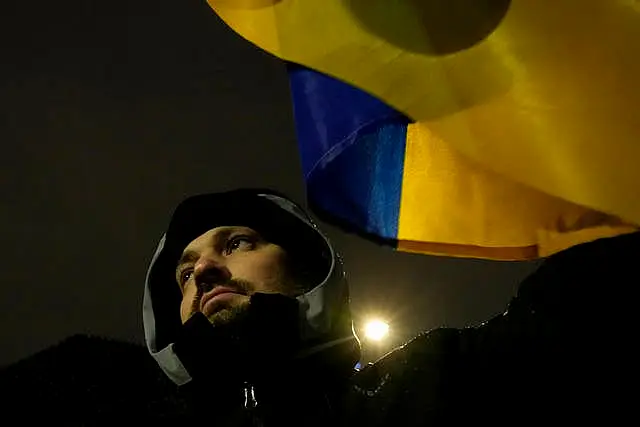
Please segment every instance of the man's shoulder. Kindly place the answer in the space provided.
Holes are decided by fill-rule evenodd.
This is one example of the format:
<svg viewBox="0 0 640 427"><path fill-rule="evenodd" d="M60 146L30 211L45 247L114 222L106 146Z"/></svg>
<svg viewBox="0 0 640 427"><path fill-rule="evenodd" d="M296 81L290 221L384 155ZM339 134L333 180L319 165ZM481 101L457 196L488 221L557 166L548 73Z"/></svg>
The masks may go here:
<svg viewBox="0 0 640 427"><path fill-rule="evenodd" d="M393 373L400 373L408 369L414 370L414 364L421 364L428 358L432 364L445 358L449 359L457 350L460 333L459 329L442 327L430 330L419 334L409 341L393 350L374 362L369 363L359 370L354 373L352 380L355 383L373 381L371 379Z"/></svg>
<svg viewBox="0 0 640 427"><path fill-rule="evenodd" d="M452 400L448 397L455 381L455 366L458 329L440 328L423 333L374 362L355 372L350 379L348 392L346 397L350 415L357 418L357 423L371 425L422 425L433 422L445 412L448 404Z"/></svg>

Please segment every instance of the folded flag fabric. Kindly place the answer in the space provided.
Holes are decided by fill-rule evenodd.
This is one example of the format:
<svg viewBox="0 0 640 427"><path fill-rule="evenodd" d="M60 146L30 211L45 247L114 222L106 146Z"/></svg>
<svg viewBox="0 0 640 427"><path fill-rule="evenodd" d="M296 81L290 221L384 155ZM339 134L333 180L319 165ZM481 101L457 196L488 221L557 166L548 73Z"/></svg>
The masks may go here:
<svg viewBox="0 0 640 427"><path fill-rule="evenodd" d="M324 219L402 251L508 260L530 259L548 255L579 243L636 230L617 218L567 202L506 179L471 162L451 149L420 124L411 122L408 118L365 92L325 75L297 65L288 64L294 107L294 113L308 198L312 209Z"/></svg>
<svg viewBox="0 0 640 427"><path fill-rule="evenodd" d="M334 223L405 251L510 260L541 257L589 240L634 231L640 220L640 199L635 188L640 172L634 165L640 157L640 145L633 140L640 134L640 121L634 119L640 103L640 86L634 75L640 72L640 46L631 39L640 40L640 10L634 3L598 0L551 2L546 0L480 1L461 9L447 9L444 2L397 2L365 1L209 0L214 10L239 34L288 63L299 144L310 204L317 213ZM465 4L457 0L445 4Z"/></svg>

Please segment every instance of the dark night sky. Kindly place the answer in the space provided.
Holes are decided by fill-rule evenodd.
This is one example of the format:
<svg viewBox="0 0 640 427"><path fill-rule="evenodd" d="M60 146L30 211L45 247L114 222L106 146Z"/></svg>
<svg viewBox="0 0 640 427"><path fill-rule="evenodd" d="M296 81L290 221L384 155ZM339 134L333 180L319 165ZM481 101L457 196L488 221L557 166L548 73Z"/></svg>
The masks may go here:
<svg viewBox="0 0 640 427"><path fill-rule="evenodd" d="M211 11L204 0L153 2L149 0L127 1L68 0L64 2L5 0L0 13L0 39L2 44L0 70L0 140L2 144L0 234L2 257L0 305L0 365L13 362L75 333L85 332L142 342L141 302L144 274L151 255L175 204L188 195L245 186L273 187L303 202L304 192L293 127L286 74L282 64L234 34ZM391 319L395 344L424 329L445 325L460 326L476 323L502 312L521 278L533 269L533 264L488 262L399 254L328 227L328 233L345 258L352 286L353 309L356 320L377 312Z"/></svg>

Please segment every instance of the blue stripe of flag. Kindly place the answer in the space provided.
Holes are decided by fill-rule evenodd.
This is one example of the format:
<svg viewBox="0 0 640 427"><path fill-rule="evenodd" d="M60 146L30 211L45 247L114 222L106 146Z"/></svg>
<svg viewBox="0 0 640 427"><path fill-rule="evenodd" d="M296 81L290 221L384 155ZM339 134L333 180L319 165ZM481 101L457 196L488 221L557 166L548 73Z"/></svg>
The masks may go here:
<svg viewBox="0 0 640 427"><path fill-rule="evenodd" d="M402 181L406 135L406 127L409 122L408 118L367 93L331 77L294 64L288 64L298 142L310 206L320 211L322 217L328 216L350 231L358 232L384 239L396 240Z"/></svg>

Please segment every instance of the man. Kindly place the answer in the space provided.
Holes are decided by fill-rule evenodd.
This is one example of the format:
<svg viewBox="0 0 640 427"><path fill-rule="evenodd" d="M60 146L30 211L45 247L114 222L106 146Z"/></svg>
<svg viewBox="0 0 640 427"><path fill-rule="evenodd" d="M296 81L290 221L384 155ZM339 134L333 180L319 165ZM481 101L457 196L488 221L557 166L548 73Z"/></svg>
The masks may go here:
<svg viewBox="0 0 640 427"><path fill-rule="evenodd" d="M632 261L640 255L637 234L596 241L555 255L521 285L507 312L474 329L438 329L422 335L359 372L352 369L359 358L359 342L353 332L348 306L349 298L341 260L323 234L297 205L273 191L238 190L224 193L196 196L183 201L177 208L153 258L147 276L144 301L144 319L147 348L163 370L193 402L194 416L213 425L316 426L322 425L367 426L390 426L455 425L462 422L500 422L515 414L528 420L548 421L550 416L592 419L597 414L621 415L616 390L628 366L625 362L631 325L620 294L623 275L635 274Z"/></svg>

